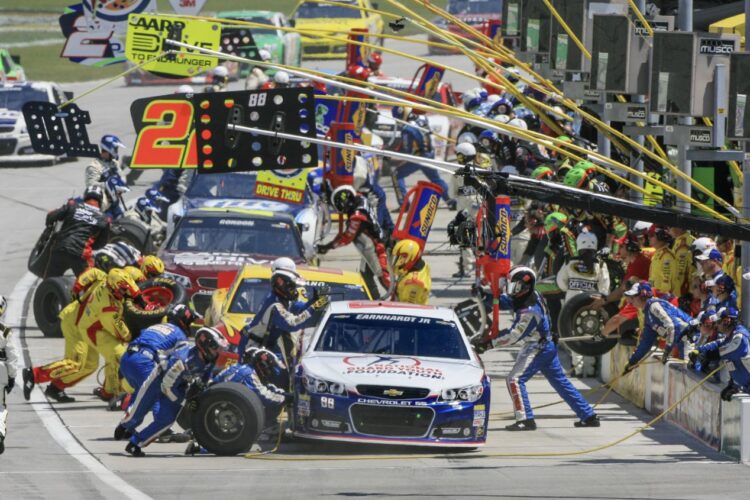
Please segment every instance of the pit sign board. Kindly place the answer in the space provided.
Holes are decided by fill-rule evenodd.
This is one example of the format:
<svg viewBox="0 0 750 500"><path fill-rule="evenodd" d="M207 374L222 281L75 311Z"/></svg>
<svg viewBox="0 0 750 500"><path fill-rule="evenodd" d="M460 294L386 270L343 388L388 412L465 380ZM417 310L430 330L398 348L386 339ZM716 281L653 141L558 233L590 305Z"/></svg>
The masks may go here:
<svg viewBox="0 0 750 500"><path fill-rule="evenodd" d="M128 19L128 28L126 42L126 58L137 65L157 56L164 51L172 49L180 51L174 56L166 55L144 65L142 69L156 74L175 77L192 77L209 70L219 65L219 59L215 56L207 55L169 45L165 40L170 39L212 50L221 51L221 26L217 23L162 15L140 14L131 14Z"/></svg>

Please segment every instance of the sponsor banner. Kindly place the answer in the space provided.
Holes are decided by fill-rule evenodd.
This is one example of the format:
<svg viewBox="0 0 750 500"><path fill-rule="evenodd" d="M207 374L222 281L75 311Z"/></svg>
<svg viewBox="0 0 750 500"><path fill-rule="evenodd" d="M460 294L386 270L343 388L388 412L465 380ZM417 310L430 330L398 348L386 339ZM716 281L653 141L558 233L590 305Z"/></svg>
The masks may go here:
<svg viewBox="0 0 750 500"><path fill-rule="evenodd" d="M345 367L344 374L398 375L410 377L418 377L434 379L445 379L444 373L441 369L432 367L424 366L420 360L414 357L402 356L374 355L347 356L342 360Z"/></svg>
<svg viewBox="0 0 750 500"><path fill-rule="evenodd" d="M325 179L329 181L333 189L342 185L351 185L353 181L353 173L356 151L330 146L325 146L325 156L329 159L330 167L327 167L324 173ZM362 144L361 138L354 129L354 124L350 123L332 122L328 136L331 141L349 144Z"/></svg>
<svg viewBox="0 0 750 500"><path fill-rule="evenodd" d="M124 35L127 25L125 16L122 22L114 22L102 19L93 14L90 9L85 9L83 3L68 6L58 20L63 36L66 40L60 55L61 58L66 58L75 63L94 66L104 66L125 62L125 50Z"/></svg>
<svg viewBox="0 0 750 500"><path fill-rule="evenodd" d="M489 250L489 254L493 259L510 261L511 254L510 251L511 229L511 213L510 198L506 196L497 196L495 202L495 239L490 243Z"/></svg>
<svg viewBox="0 0 750 500"><path fill-rule="evenodd" d="M307 169L288 169L284 170L266 171L259 172L257 178L255 195L258 197L278 201L285 203L301 205L304 204L304 197L306 186L308 171Z"/></svg>
<svg viewBox="0 0 750 500"><path fill-rule="evenodd" d="M149 98L137 99L131 105L131 116L137 136L130 164L130 168L180 168L191 169L197 167L197 146L194 127L194 109L193 104L186 94L173 94Z"/></svg>
<svg viewBox="0 0 750 500"><path fill-rule="evenodd" d="M419 82L416 87L412 90L410 92L417 96L431 98L434 96L437 91L445 70L431 65L424 65L423 68L422 75Z"/></svg>
<svg viewBox="0 0 750 500"><path fill-rule="evenodd" d="M171 6L176 13L182 15L197 15L202 9L206 2L206 0L169 0Z"/></svg>
<svg viewBox="0 0 750 500"><path fill-rule="evenodd" d="M367 113L367 107L365 103L353 101L339 101L336 121L343 123L350 123L354 125L354 130L358 136L362 136L362 131L366 123ZM362 95L353 92L347 91L344 97L358 97Z"/></svg>
<svg viewBox="0 0 750 500"><path fill-rule="evenodd" d="M168 38L204 48L218 51L222 50L221 37L221 24L200 20L194 20L171 16L147 14L132 14L128 19L128 26L125 51L127 59L136 64L142 63L174 47L165 43ZM174 78L185 77L192 77L210 70L220 64L217 57L198 53L187 49L180 49L179 54L166 55L144 65L143 69L161 76Z"/></svg>
<svg viewBox="0 0 750 500"><path fill-rule="evenodd" d="M330 129L331 125L335 120L338 109L338 102L333 100L321 99L315 98L315 124L317 134L323 136L327 135ZM327 93L318 89L315 89L315 96L322 96L327 95Z"/></svg>
<svg viewBox="0 0 750 500"><path fill-rule="evenodd" d="M270 262L269 260L259 259L254 259L244 254L224 254L205 252L200 252L196 253L185 253L175 255L173 259L174 264L182 266L240 266L256 264L262 264Z"/></svg>
<svg viewBox="0 0 750 500"><path fill-rule="evenodd" d="M713 38L699 38L699 53L709 55L730 55L736 51L736 41L734 40Z"/></svg>
<svg viewBox="0 0 750 500"><path fill-rule="evenodd" d="M346 68L350 68L352 66L358 66L367 67L370 48L354 43L347 43L347 55ZM366 42L366 35L369 33L367 29L352 29L348 36L348 41L361 42Z"/></svg>
<svg viewBox="0 0 750 500"><path fill-rule="evenodd" d="M404 198L392 237L396 240L409 239L415 241L423 251L436 216L442 189L437 185L424 181L419 181L416 186L410 189Z"/></svg>

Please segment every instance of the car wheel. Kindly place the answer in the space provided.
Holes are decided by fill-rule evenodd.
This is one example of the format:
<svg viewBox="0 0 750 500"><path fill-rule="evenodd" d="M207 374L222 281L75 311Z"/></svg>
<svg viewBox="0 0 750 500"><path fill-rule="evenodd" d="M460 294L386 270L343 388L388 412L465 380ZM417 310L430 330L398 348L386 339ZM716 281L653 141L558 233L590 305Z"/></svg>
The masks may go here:
<svg viewBox="0 0 750 500"><path fill-rule="evenodd" d="M198 408L192 415L192 423L191 427L197 442L211 453L218 455L230 456L248 451L261 433L264 427L264 407L259 397L252 391L242 384L229 382L217 384L210 387L198 397Z"/></svg>
<svg viewBox="0 0 750 500"><path fill-rule="evenodd" d="M596 335L600 333L603 326L611 316L616 313L616 305L598 309L589 309L590 304L594 301L594 294L582 293L566 301L559 314L558 323L558 332L562 338L586 335ZM590 340L565 342L570 349L578 354L586 356L599 356L608 352L617 344L617 339L605 339L601 340Z"/></svg>
<svg viewBox="0 0 750 500"><path fill-rule="evenodd" d="M186 304L188 300L186 289L180 284L170 278L158 277L139 284L144 304L139 304L131 299L127 299L124 304L123 318L130 331L133 338L137 337L138 333L145 328L161 322L171 304Z"/></svg>
<svg viewBox="0 0 750 500"><path fill-rule="evenodd" d="M59 315L63 308L70 303L71 299L70 290L74 282L74 278L68 276L60 277L46 278L40 283L35 292L33 300L33 308L35 320L39 328L46 337L62 337L62 333Z"/></svg>

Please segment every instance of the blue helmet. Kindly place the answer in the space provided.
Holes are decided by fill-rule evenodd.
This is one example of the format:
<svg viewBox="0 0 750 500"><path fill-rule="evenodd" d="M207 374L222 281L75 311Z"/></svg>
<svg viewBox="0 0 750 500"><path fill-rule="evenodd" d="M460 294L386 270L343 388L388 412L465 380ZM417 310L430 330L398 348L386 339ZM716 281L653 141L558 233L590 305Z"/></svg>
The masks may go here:
<svg viewBox="0 0 750 500"><path fill-rule="evenodd" d="M114 175L106 179L105 185L105 189L111 200L117 199L118 195L130 191L125 181L118 175Z"/></svg>
<svg viewBox="0 0 750 500"><path fill-rule="evenodd" d="M483 130L479 136L479 142L483 147L488 148L494 145L500 144L502 142L499 134L493 131L487 130Z"/></svg>
<svg viewBox="0 0 750 500"><path fill-rule="evenodd" d="M739 312L736 308L730 306L730 307L721 307L717 313L719 319L722 320L728 319L729 320L739 320Z"/></svg>
<svg viewBox="0 0 750 500"><path fill-rule="evenodd" d="M142 196L136 201L134 209L137 213L143 217L147 217L151 213L159 213L161 210L146 196Z"/></svg>
<svg viewBox="0 0 750 500"><path fill-rule="evenodd" d="M403 107L399 106L393 106L391 112L392 117L398 120L403 120L404 118L404 111Z"/></svg>
<svg viewBox="0 0 750 500"><path fill-rule="evenodd" d="M118 149L125 146L117 136L109 134L102 136L100 143L100 148L104 151L108 152L114 159L119 159Z"/></svg>
<svg viewBox="0 0 750 500"><path fill-rule="evenodd" d="M489 111L488 115L492 117L499 115L509 115L513 108L513 103L509 99L505 98L501 98L493 104Z"/></svg>
<svg viewBox="0 0 750 500"><path fill-rule="evenodd" d="M158 202L165 202L165 203L169 201L169 199L161 193L157 188L151 188L146 191L145 196L147 198L153 203Z"/></svg>

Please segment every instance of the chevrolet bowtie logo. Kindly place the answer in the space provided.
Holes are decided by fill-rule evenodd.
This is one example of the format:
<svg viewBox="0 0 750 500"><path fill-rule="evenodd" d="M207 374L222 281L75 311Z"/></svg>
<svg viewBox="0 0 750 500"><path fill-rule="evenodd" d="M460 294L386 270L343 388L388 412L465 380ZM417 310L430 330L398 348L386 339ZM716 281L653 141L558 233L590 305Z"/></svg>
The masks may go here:
<svg viewBox="0 0 750 500"><path fill-rule="evenodd" d="M404 393L403 391L396 389L392 388L383 391L383 395L386 396L391 397L395 397L403 395Z"/></svg>

